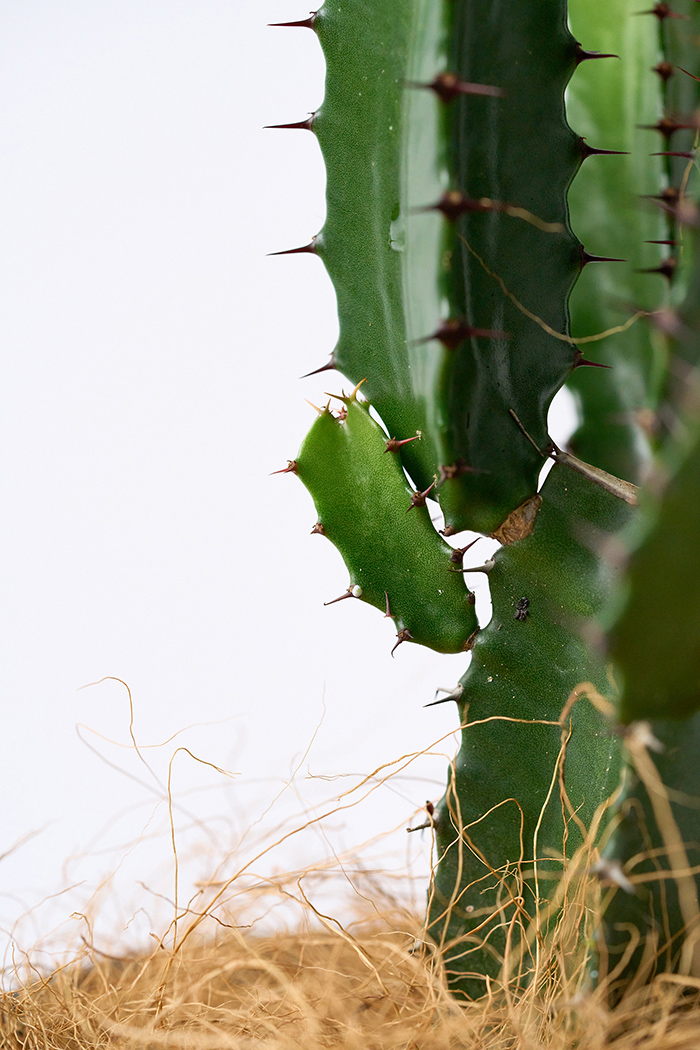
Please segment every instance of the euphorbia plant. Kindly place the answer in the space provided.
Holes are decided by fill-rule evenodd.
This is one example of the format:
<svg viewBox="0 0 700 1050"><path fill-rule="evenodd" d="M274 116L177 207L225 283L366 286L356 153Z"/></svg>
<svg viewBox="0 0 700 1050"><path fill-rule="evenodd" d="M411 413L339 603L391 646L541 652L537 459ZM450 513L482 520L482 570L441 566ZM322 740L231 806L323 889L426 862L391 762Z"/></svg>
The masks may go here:
<svg viewBox="0 0 700 1050"><path fill-rule="evenodd" d="M328 363L356 387L323 409L290 467L314 497L319 531L341 550L350 576L343 597L367 602L395 620L398 643L423 644L441 652L471 651L470 666L450 697L459 713L463 741L434 817L438 868L429 896L428 933L442 953L455 993L474 998L495 980L529 981L544 937L564 938L558 889L572 867L595 866L617 894L608 911L608 968L621 987L660 968L695 968L691 923L698 909L687 813L700 765L694 711L700 705L699 580L684 510L700 500L694 436L694 410L686 395L697 343L698 279L693 276L688 195L696 128L694 4L658 4L642 18L630 0L471 0L328 0L318 12L292 25L317 32L328 65L322 109L296 125L317 135L328 171L327 219L322 231L299 250L321 256L337 292L341 335ZM580 419L568 451L554 447L547 430L548 405L565 382L575 392ZM494 615L479 625L466 581L471 567L488 572ZM458 536L466 529L493 536L502 546L490 562L475 568ZM644 614L648 573L662 572L681 597ZM634 770L613 726L640 718L661 720L633 738ZM656 461L664 463L663 477L638 511L636 492ZM674 795L659 807L648 776L673 780ZM434 499L444 514L442 535L433 527L428 508ZM667 650L676 635L689 655L677 660ZM541 488L538 475L549 458L555 463ZM659 615L666 621L662 632L648 628ZM648 743L658 748L651 774ZM681 831L660 827L662 814ZM612 651L601 631L611 625Z"/></svg>

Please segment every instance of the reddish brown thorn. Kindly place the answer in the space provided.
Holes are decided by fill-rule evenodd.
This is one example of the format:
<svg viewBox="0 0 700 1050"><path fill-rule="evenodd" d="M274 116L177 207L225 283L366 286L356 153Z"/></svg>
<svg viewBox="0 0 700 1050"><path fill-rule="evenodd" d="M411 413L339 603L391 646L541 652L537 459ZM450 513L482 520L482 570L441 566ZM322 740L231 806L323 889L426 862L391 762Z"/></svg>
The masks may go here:
<svg viewBox="0 0 700 1050"><path fill-rule="evenodd" d="M672 240L646 240L644 243L656 244L670 246L676 246L678 241Z"/></svg>
<svg viewBox="0 0 700 1050"><path fill-rule="evenodd" d="M322 366L300 377L303 379L323 372L327 370L333 370L337 368L336 362L333 354L331 354L329 362Z"/></svg>
<svg viewBox="0 0 700 1050"><path fill-rule="evenodd" d="M606 155L629 155L628 151L621 151L605 149L601 149L590 146L586 141L584 137L580 137L580 150L583 161L584 160L591 156Z"/></svg>
<svg viewBox="0 0 700 1050"><path fill-rule="evenodd" d="M267 24L271 27L303 27L313 29L315 28L315 23L317 15L317 12L311 12L309 17L304 20L293 21L285 23L275 23Z"/></svg>
<svg viewBox="0 0 700 1050"><path fill-rule="evenodd" d="M439 466L440 479L441 483L450 480L456 479L467 473L482 473L478 468L470 467L464 460L460 458L453 464L444 464ZM445 530L444 535L451 535L454 533L449 533Z"/></svg>
<svg viewBox="0 0 700 1050"><path fill-rule="evenodd" d="M338 602L345 599L353 597L354 598L359 598L362 594L362 588L358 586L350 586L345 593L329 602L324 602L324 607Z"/></svg>
<svg viewBox="0 0 700 1050"><path fill-rule="evenodd" d="M298 122L275 125L265 126L263 130L286 129L300 129L312 131L315 113L310 115L307 119Z"/></svg>
<svg viewBox="0 0 700 1050"><path fill-rule="evenodd" d="M452 536L457 533L457 529L451 525L447 525L444 530L440 530L440 534L447 538Z"/></svg>
<svg viewBox="0 0 700 1050"><path fill-rule="evenodd" d="M683 20L689 20L689 16L676 13L665 0L661 0L661 2L657 2L652 9L635 13L639 15L645 15L650 14L656 16L660 22L668 18Z"/></svg>
<svg viewBox="0 0 700 1050"><path fill-rule="evenodd" d="M606 257L590 254L581 246L579 250L580 260L580 268L583 269L588 263L603 262L627 262L627 260L618 258Z"/></svg>
<svg viewBox="0 0 700 1050"><path fill-rule="evenodd" d="M385 618L393 618L393 615L390 610L390 603L388 593L389 592L385 591L386 609Z"/></svg>
<svg viewBox="0 0 700 1050"><path fill-rule="evenodd" d="M396 452L404 445L419 439L423 436L419 430L414 436L404 439L398 440L394 437L386 440L386 452Z"/></svg>
<svg viewBox="0 0 700 1050"><path fill-rule="evenodd" d="M337 416L338 421L341 422L345 421L347 418L347 407L344 403L338 411Z"/></svg>
<svg viewBox="0 0 700 1050"><path fill-rule="evenodd" d="M677 266L677 259L672 256L663 261L658 267L635 270L638 273L648 273L659 274L665 277L669 282L673 280Z"/></svg>
<svg viewBox="0 0 700 1050"><path fill-rule="evenodd" d="M324 536L326 535L325 528L321 522L317 522L312 529L310 535L319 534Z"/></svg>
<svg viewBox="0 0 700 1050"><path fill-rule="evenodd" d="M430 486L425 490L423 492L419 491L414 492L411 497L410 505L407 509L407 512L416 507L421 507L425 506L426 500L428 495L436 483L435 479Z"/></svg>
<svg viewBox="0 0 700 1050"><path fill-rule="evenodd" d="M610 369L612 366L592 361L585 358L580 350L577 350L577 354L573 366L574 369L585 366Z"/></svg>
<svg viewBox="0 0 700 1050"><path fill-rule="evenodd" d="M276 471L270 473L270 477L275 474L279 474L291 472L297 474L297 461L291 460L290 462L288 459L288 465L280 470Z"/></svg>
<svg viewBox="0 0 700 1050"><path fill-rule="evenodd" d="M476 543L483 537L478 537L464 547L454 549L449 556L449 561L455 564L462 565L464 554Z"/></svg>
<svg viewBox="0 0 700 1050"><path fill-rule="evenodd" d="M584 61L598 59L609 58L613 57L618 59L620 55L609 53L602 53L594 51L590 51L583 49L580 43L576 41L575 48L575 61L577 65Z"/></svg>
<svg viewBox="0 0 700 1050"><path fill-rule="evenodd" d="M666 61L660 61L653 69L658 75L665 84L674 74L674 68L672 64Z"/></svg>
<svg viewBox="0 0 700 1050"><path fill-rule="evenodd" d="M700 81L700 77L694 75L682 67L677 67L683 72L694 80L696 81ZM700 2L700 0L696 0L696 2Z"/></svg>
<svg viewBox="0 0 700 1050"><path fill-rule="evenodd" d="M662 134L667 141L677 130L692 129L697 129L698 125L697 119L690 123L679 121L671 117L663 117L655 125L638 125L639 129L655 130Z"/></svg>
<svg viewBox="0 0 700 1050"><path fill-rule="evenodd" d="M510 333L487 329L476 328L469 325L463 318L447 319L441 323L437 330L427 337L425 341L437 339L449 350L454 350L468 338L496 338L505 339L510 338Z"/></svg>
<svg viewBox="0 0 700 1050"><path fill-rule="evenodd" d="M680 199L680 190L674 187L666 187L660 194L654 195L641 195L642 199L648 199L662 202L663 204L674 208L678 203Z"/></svg>
<svg viewBox="0 0 700 1050"><path fill-rule="evenodd" d="M445 193L436 204L429 206L424 210L439 210L449 222L454 222L467 212L489 212L503 210L500 203L486 198L479 200L470 198L457 189Z"/></svg>
<svg viewBox="0 0 700 1050"><path fill-rule="evenodd" d="M475 592L467 591L467 598L468 604L474 606L476 603L476 597Z"/></svg>
<svg viewBox="0 0 700 1050"><path fill-rule="evenodd" d="M316 253L316 237L315 235L308 244L297 248L276 252L268 253L269 256L277 256L306 253Z"/></svg>
<svg viewBox="0 0 700 1050"><path fill-rule="evenodd" d="M395 651L398 646L405 641L409 641L413 639L411 632L406 627L398 632L397 636L397 640L391 651L391 656L393 657Z"/></svg>
<svg viewBox="0 0 700 1050"><path fill-rule="evenodd" d="M681 157L686 159L695 160L697 155L696 151L662 151L660 152L652 153L651 156L672 156Z"/></svg>
<svg viewBox="0 0 700 1050"><path fill-rule="evenodd" d="M459 96L472 95L494 97L501 97L505 93L499 88L494 86L471 83L463 81L454 73L446 72L436 76L431 83L409 83L410 87L432 89L443 103L449 103Z"/></svg>

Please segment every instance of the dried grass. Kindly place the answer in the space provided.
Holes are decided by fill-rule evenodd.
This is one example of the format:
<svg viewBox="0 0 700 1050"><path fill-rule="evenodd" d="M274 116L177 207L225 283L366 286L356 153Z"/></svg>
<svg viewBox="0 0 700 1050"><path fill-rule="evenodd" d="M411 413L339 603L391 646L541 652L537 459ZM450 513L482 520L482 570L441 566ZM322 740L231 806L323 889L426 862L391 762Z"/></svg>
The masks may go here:
<svg viewBox="0 0 700 1050"><path fill-rule="evenodd" d="M625 958L608 967L603 953L598 961L602 975L594 988L589 951L599 933L601 916L615 886L596 875L596 826L564 868L550 905L524 923L520 908L513 909L506 943L521 947L503 960L502 976L477 1003L459 1002L449 993L440 954L426 937L422 919L415 914L415 899L394 875L363 871L355 856L347 854L313 870L263 878L254 875L248 862L231 877L202 886L188 905L178 904L175 824L171 825L176 878L174 919L151 949L121 956L102 953L87 937L79 957L49 973L41 973L28 955L12 976L12 990L0 995L0 1049L5 1050L159 1050L246 1050L255 1046L273 1050L449 1050L695 1050L700 1044L700 977L667 974L631 991L613 1011L606 999ZM322 912L320 900L335 876L354 890L354 921L346 924ZM263 936L251 915L268 915L280 901L301 909L296 929ZM340 798L367 795L418 757L411 754L372 773ZM664 811L679 887L687 882L687 857L671 834L673 822ZM566 748L566 715L580 695L605 703L586 682L570 696L562 714L562 767ZM628 742L640 777L645 779L646 742L640 738ZM287 830L270 849L297 833ZM562 775L554 777L566 804ZM347 805L343 800L324 815L332 815ZM629 869L631 885L642 878ZM657 793L669 800L661 784Z"/></svg>
<svg viewBox="0 0 700 1050"><path fill-rule="evenodd" d="M184 1048L188 1050L263 1047L275 1050L338 1048L344 1050L492 1050L577 1047L581 1050L652 1048L656 1050L690 1050L698 1045L700 1031L697 992L686 983L661 979L611 1012L604 1005L600 993L556 997L531 990L516 1000L492 999L460 1006L449 996L434 956L413 951L421 925L402 916L387 916L384 921L333 932L285 933L263 939L232 930L210 941L189 940L177 955L159 946L151 954L121 958L88 957L5 997L0 1004L2 1047L10 1050L84 1050L96 1048Z"/></svg>

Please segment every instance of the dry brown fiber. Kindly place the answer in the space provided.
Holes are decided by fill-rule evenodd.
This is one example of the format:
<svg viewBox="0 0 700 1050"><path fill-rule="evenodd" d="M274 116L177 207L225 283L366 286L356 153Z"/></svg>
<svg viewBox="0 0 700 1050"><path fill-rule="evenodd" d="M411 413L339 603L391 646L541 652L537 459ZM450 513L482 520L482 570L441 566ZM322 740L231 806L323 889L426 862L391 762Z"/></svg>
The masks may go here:
<svg viewBox="0 0 700 1050"><path fill-rule="evenodd" d="M610 1012L598 994L542 997L532 990L517 998L459 1006L448 994L433 956L413 951L421 925L393 915L381 925L362 925L335 933L306 931L262 938L234 930L215 940L190 941L175 956L161 947L149 954L120 959L90 956L4 996L0 1002L0 1046L5 1050L82 1050L97 1048L243 1050L250 1048L321 1050L522 1050L570 1050L634 1050L695 1050L700 1044L700 1000L697 987L661 979Z"/></svg>

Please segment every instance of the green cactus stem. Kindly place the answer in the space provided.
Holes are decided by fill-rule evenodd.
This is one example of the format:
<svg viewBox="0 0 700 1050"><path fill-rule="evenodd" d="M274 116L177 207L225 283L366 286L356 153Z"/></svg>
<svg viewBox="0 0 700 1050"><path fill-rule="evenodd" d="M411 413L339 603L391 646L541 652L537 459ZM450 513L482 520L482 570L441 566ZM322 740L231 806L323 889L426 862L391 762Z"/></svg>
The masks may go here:
<svg viewBox="0 0 700 1050"><path fill-rule="evenodd" d="M346 595L358 597L394 618L399 641L412 641L446 653L462 652L477 628L473 594L467 590L450 546L435 531L426 502L428 493L411 492L399 461L396 440L389 439L370 416L368 403L358 401L355 394L341 402L345 406L339 415L323 409L305 440L295 462L295 472L310 491L316 507L318 521L315 529L333 542L342 555L351 578Z"/></svg>
<svg viewBox="0 0 700 1050"><path fill-rule="evenodd" d="M561 771L562 710L579 683L590 682L602 693L609 689L605 661L581 639L581 627L602 613L616 573L596 555L600 542L620 529L631 514L629 505L558 464L548 476L531 532L496 553L489 576L494 612L490 625L478 634L458 705L462 724L462 741L448 789L437 810L436 832L438 863L428 929L442 949L454 992L470 999L483 995L503 971L506 945L524 981L535 963L530 946L536 928L535 943L554 927L539 918L574 853L583 843L581 828L591 825L595 812L613 792L619 777L619 745L600 714L586 700L576 703L566 727L570 737ZM520 599L527 599L526 616L518 615ZM562 786L570 802L570 811L562 804Z"/></svg>
<svg viewBox="0 0 700 1050"><path fill-rule="evenodd" d="M700 569L697 553L698 516L700 512L700 275L695 244L697 233L683 228L682 220L698 227L698 211L683 201L674 217L688 250L696 256L685 302L679 311L663 315L664 328L671 334L672 378L663 414L673 425L646 491L639 516L628 539L631 552L624 586L610 610L609 650L620 684L619 719L627 725L624 791L615 815L617 826L607 848L603 872L612 886L612 898L605 914L606 951L602 954L613 1000L664 970L700 978L700 840L697 833L700 790Z"/></svg>
<svg viewBox="0 0 700 1050"><path fill-rule="evenodd" d="M297 124L317 134L328 170L327 219L322 231L302 250L322 257L339 297L340 338L328 363L364 389L385 430L353 394L338 414L322 410L293 465L317 505L318 525L342 553L351 580L343 597L358 596L396 619L397 641L411 640L448 653L472 648L472 662L454 693L462 726L462 744L435 816L438 864L430 896L428 931L443 953L452 987L462 998L482 995L503 979L526 983L537 968L543 936L559 936L554 899L578 849L596 853L585 827L605 824L606 806L619 781L620 745L598 709L583 697L582 683L604 696L614 691L610 659L601 643L598 623L609 608L626 559L620 537L632 518L636 489L664 435L660 402L669 384L668 308L689 280L679 268L681 176L697 131L694 80L674 67L691 56L662 4L640 18L636 0L571 0L572 26L589 52L571 34L564 0L328 0L307 24L317 32L327 63L326 97L313 119ZM680 714L692 710L696 651L664 682L662 658L638 690L633 661L641 650L664 652L673 642L672 627L652 644L653 624L643 622L644 546L632 561L628 609L615 635L613 652L624 687L621 710L669 711L672 693ZM478 631L473 608L453 553L435 531L424 502L438 499L449 536L467 528L495 536L503 546L488 565L494 617ZM588 468L551 444L546 417L553 396L570 377L581 417L572 445ZM628 860L640 834L621 817L606 830L613 856ZM668 775L679 789L692 761L685 755ZM689 572L679 611L692 607L696 574ZM688 914L687 900L679 888L673 930ZM654 799L637 797L648 825L656 818ZM557 461L538 493L538 476L548 455ZM661 565L659 531L649 542L650 560ZM691 499L678 469L679 501ZM665 502L675 524L681 511Z"/></svg>

